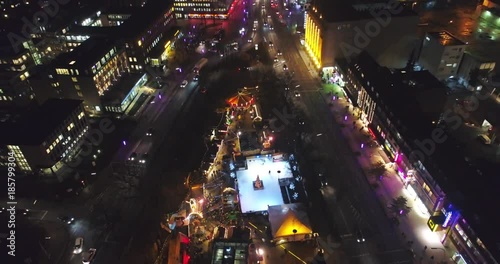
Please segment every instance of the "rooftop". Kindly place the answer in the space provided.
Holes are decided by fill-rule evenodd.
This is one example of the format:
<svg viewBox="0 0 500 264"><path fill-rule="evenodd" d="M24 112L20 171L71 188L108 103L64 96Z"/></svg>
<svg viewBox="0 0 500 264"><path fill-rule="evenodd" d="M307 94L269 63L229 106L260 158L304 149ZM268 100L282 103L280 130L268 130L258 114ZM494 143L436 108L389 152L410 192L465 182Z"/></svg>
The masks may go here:
<svg viewBox="0 0 500 264"><path fill-rule="evenodd" d="M372 6L376 4L382 9L387 2L377 1L363 1L351 2L347 3L343 1L339 0L313 0L312 7L316 6L319 14L323 15L323 20L329 23L341 22L346 21L354 21L368 19L373 19L373 14L366 10L362 10L354 7L360 4L365 4L369 2ZM418 15L411 10L407 9L402 9L404 10L400 12L392 15L396 17L411 16L416 16ZM310 12L314 12L311 8Z"/></svg>
<svg viewBox="0 0 500 264"><path fill-rule="evenodd" d="M442 112L446 99L446 87L441 83L427 71L415 72L407 72L403 70L391 70L387 68L379 66L373 58L365 52L362 52L355 62L354 67L360 71L356 73L359 80L364 81L364 87L372 87L375 89L366 89L367 93L371 94L371 98L380 98L380 104L383 109L397 120L396 125L400 127L400 133L408 140L412 141L416 139L428 138L434 128L433 121L437 121ZM415 111L420 111L423 115L415 115Z"/></svg>
<svg viewBox="0 0 500 264"><path fill-rule="evenodd" d="M452 139L449 139L443 143L438 145L435 152L430 158L433 163L437 165L438 173L432 171L437 169L426 166L451 200L452 204L457 207L473 230L496 260L500 260L500 239L494 230L498 230L498 223L500 223L500 205L491 197L497 197L500 186L500 179L497 174L500 170L500 165L489 162L484 160L472 161L466 158L463 148ZM496 263L491 260L486 263Z"/></svg>
<svg viewBox="0 0 500 264"><path fill-rule="evenodd" d="M494 164L484 161L474 162L467 160L462 145L449 137L444 143L438 144L434 153L422 161L427 169L440 186L450 198L453 204L458 207L474 230L493 255L500 258L499 238L491 233L500 219L499 206L495 203L490 203L492 197L494 197L500 188L500 180L495 175L500 169L499 164ZM408 142L412 142L416 139L425 139L430 137L435 127L431 121L437 119L442 111L446 93L446 88L427 71L415 72L396 71L381 67L366 53L362 53L354 63L363 72L364 78L358 75L358 79L364 81L364 86L369 88L368 81L375 90L367 89L367 93L378 93L388 112L392 112L398 122L393 122L402 127L398 130Z"/></svg>
<svg viewBox="0 0 500 264"><path fill-rule="evenodd" d="M36 106L18 115L9 118L0 123L0 131L2 131L1 145L40 145L70 114L82 104L82 101L78 100L62 99L50 99L40 106Z"/></svg>
<svg viewBox="0 0 500 264"><path fill-rule="evenodd" d="M120 104L130 92L143 76L145 74L126 74L120 79L118 83L112 85L105 93L101 98L101 99L104 104L111 103Z"/></svg>
<svg viewBox="0 0 500 264"><path fill-rule="evenodd" d="M256 212L268 210L268 206L280 205L284 203L280 186L279 179L284 178L292 178L293 176L288 162L283 161L273 162L273 160L266 157L249 157L247 160L247 170L240 170L236 172L238 181L241 209L242 213ZM256 181L257 175L262 182L263 188L259 190L254 190L254 181Z"/></svg>
<svg viewBox="0 0 500 264"><path fill-rule="evenodd" d="M140 12L135 13L120 26L119 27L119 36L126 38L135 38L158 19L160 18L162 14L167 12L173 5L173 0L168 0L166 1L149 1L144 7L140 9Z"/></svg>
<svg viewBox="0 0 500 264"><path fill-rule="evenodd" d="M84 70L88 70L108 52L114 47L114 42L110 39L98 37L90 37L72 51L68 53L64 53L60 55L55 59L54 64L56 68L59 67L67 68L71 64L73 68Z"/></svg>
<svg viewBox="0 0 500 264"><path fill-rule="evenodd" d="M427 35L439 41L442 46L450 46L465 45L467 44L463 42L446 31L443 31L439 32L428 32Z"/></svg>

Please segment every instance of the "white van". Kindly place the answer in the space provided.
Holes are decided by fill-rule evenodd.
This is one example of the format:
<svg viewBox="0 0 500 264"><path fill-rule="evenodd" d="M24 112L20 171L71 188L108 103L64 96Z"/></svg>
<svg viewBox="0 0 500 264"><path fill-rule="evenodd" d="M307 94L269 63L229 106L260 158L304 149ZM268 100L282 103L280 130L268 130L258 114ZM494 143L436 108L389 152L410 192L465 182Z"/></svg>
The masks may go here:
<svg viewBox="0 0 500 264"><path fill-rule="evenodd" d="M73 253L76 254L80 254L82 252L83 248L83 238L79 237L77 239L76 237Z"/></svg>

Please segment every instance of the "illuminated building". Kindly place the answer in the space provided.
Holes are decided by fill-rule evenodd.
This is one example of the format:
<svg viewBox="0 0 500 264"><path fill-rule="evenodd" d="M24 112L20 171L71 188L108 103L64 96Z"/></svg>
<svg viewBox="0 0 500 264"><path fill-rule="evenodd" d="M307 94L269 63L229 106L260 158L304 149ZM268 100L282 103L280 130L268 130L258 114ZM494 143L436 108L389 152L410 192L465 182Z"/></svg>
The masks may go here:
<svg viewBox="0 0 500 264"><path fill-rule="evenodd" d="M498 194L499 183L492 180L498 172L498 165L486 161L465 159L463 146L445 132L444 127L452 128L456 125L443 112L443 107L447 99L445 86L428 71L411 71L389 69L380 66L368 53L364 52L352 61L338 60L338 71L342 73L345 83L345 92L352 103L360 109L360 118L367 128L367 132L377 141L390 159L386 164L396 170L405 188L403 191L415 201L414 212L420 217L426 219L430 231L435 232L449 251L453 251L451 256L456 263L497 263L500 258L500 250L497 246L498 236L492 233L500 219L492 199Z"/></svg>
<svg viewBox="0 0 500 264"><path fill-rule="evenodd" d="M112 86L120 81L123 75L129 72L129 62L124 49L118 47L112 42L106 39L94 37L89 39L84 42L70 53L62 54L54 61L55 74L51 75L57 85L60 89L62 98L75 99L84 100L85 110L89 113L98 114L102 111L100 99Z"/></svg>
<svg viewBox="0 0 500 264"><path fill-rule="evenodd" d="M425 36L420 54L419 63L423 68L430 71L437 78L441 80L448 78L452 76L457 76L458 70L467 44L452 36L450 33L444 31L442 32L428 32Z"/></svg>
<svg viewBox="0 0 500 264"><path fill-rule="evenodd" d="M488 74L494 71L496 63L492 58L483 58L472 54L468 52L465 52L461 61L458 73L457 73L460 82L464 83L467 88L470 80L470 75L471 71L478 69L482 73ZM490 86L486 82L483 86ZM475 86L474 89L478 89Z"/></svg>
<svg viewBox="0 0 500 264"><path fill-rule="evenodd" d="M31 67L41 64L43 55L39 50L40 43L34 44L29 34L23 34L23 25L26 23L20 23L21 19L28 17L32 17L38 7L34 7L30 4L27 4L23 1L1 1L0 6L6 5L5 8L0 8L1 21L0 24L0 106L4 106L15 105L20 106L28 104L34 97L28 80L30 75L29 71ZM40 28L33 28L34 32Z"/></svg>
<svg viewBox="0 0 500 264"><path fill-rule="evenodd" d="M500 1L496 0L483 0L482 3L483 6L491 8L500 8Z"/></svg>
<svg viewBox="0 0 500 264"><path fill-rule="evenodd" d="M4 119L0 124L2 135L0 147L0 166L5 168L9 155L15 157L16 169L20 173L32 174L33 173L50 175L56 173L59 168L66 162L70 161L79 150L83 142L88 131L88 122L82 106L82 101L76 100L66 100L52 99L47 101L42 106L37 106L25 112L14 114L12 111L9 118Z"/></svg>
<svg viewBox="0 0 500 264"><path fill-rule="evenodd" d="M352 58L364 50L368 51L381 65L392 67L401 67L405 65L409 55L414 47L414 43L417 38L416 33L418 21L418 16L405 8L398 12L384 8L390 8L385 4L379 4L376 8L377 12L388 12L391 19L390 23L385 23L375 19L373 14L369 10L372 6L368 4L364 5L340 3L336 1L322 0L316 0L306 12L305 23L305 35L304 44L317 69L331 69L335 64L335 59L342 58Z"/></svg>
<svg viewBox="0 0 500 264"><path fill-rule="evenodd" d="M493 8L483 8L476 11L478 13L480 12L477 23L477 27L475 31L479 39L486 40L498 41L500 37L500 6Z"/></svg>
<svg viewBox="0 0 500 264"><path fill-rule="evenodd" d="M231 14L237 1L235 0L174 0L174 10L176 18L183 19L195 18L196 19L227 19Z"/></svg>

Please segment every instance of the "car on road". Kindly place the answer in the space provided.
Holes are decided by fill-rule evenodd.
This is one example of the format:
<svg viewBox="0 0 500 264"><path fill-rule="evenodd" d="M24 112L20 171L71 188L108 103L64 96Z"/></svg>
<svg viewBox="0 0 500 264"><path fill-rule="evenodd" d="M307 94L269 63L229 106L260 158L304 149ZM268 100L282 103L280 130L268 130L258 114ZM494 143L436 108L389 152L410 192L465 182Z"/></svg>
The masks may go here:
<svg viewBox="0 0 500 264"><path fill-rule="evenodd" d="M358 231L356 233L356 238L358 243L362 243L366 241L364 236L361 230L359 228Z"/></svg>
<svg viewBox="0 0 500 264"><path fill-rule="evenodd" d="M274 29L273 25L270 25L269 28L270 30L274 30Z"/></svg>
<svg viewBox="0 0 500 264"><path fill-rule="evenodd" d="M324 174L323 173L319 173L318 175L319 181L320 179L321 187L323 187L328 186L328 182Z"/></svg>
<svg viewBox="0 0 500 264"><path fill-rule="evenodd" d="M274 58L274 62L278 62L278 57L276 55Z"/></svg>
<svg viewBox="0 0 500 264"><path fill-rule="evenodd" d="M84 241L82 237L77 237L79 238L76 238L74 247L73 248L73 254L80 254L82 252L83 248L83 241Z"/></svg>
<svg viewBox="0 0 500 264"><path fill-rule="evenodd" d="M291 89L287 86L283 89L285 89L285 91L289 91Z"/></svg>
<svg viewBox="0 0 500 264"><path fill-rule="evenodd" d="M258 29L255 27L254 26L253 31L256 31Z"/></svg>
<svg viewBox="0 0 500 264"><path fill-rule="evenodd" d="M269 41L269 46L271 47L275 46L274 45L272 41Z"/></svg>
<svg viewBox="0 0 500 264"><path fill-rule="evenodd" d="M143 154L139 160L139 163L145 164L148 160L149 159L149 155L146 153L144 154Z"/></svg>
<svg viewBox="0 0 500 264"><path fill-rule="evenodd" d="M277 56L281 56L282 54L282 53L278 48L277 52Z"/></svg>
<svg viewBox="0 0 500 264"><path fill-rule="evenodd" d="M199 79L199 75L195 75L193 79L194 81L198 81Z"/></svg>
<svg viewBox="0 0 500 264"><path fill-rule="evenodd" d="M247 41L249 42L247 43L252 43L253 41L252 37L251 39L250 37Z"/></svg>
<svg viewBox="0 0 500 264"><path fill-rule="evenodd" d="M295 91L294 93L295 97L300 97L301 96L299 92Z"/></svg>
<svg viewBox="0 0 500 264"><path fill-rule="evenodd" d="M135 152L134 152L129 156L128 160L130 161L134 161L137 157L137 153Z"/></svg>
<svg viewBox="0 0 500 264"><path fill-rule="evenodd" d="M147 136L152 136L153 134L153 130L155 130L151 127L147 130L146 135Z"/></svg>
<svg viewBox="0 0 500 264"><path fill-rule="evenodd" d="M283 70L286 71L288 71L288 68L286 64L283 65Z"/></svg>
<svg viewBox="0 0 500 264"><path fill-rule="evenodd" d="M17 209L16 212L17 215L25 216L29 216L30 212L29 209Z"/></svg>
<svg viewBox="0 0 500 264"><path fill-rule="evenodd" d="M72 225L70 224L74 223L75 219L71 217L67 216L59 216L58 219L62 222L67 223L65 224Z"/></svg>
<svg viewBox="0 0 500 264"><path fill-rule="evenodd" d="M298 118L298 124L301 125L305 125L305 122L302 118Z"/></svg>
<svg viewBox="0 0 500 264"><path fill-rule="evenodd" d="M182 81L182 82L180 86L181 87L183 88L187 86L188 85L188 81L186 80Z"/></svg>
<svg viewBox="0 0 500 264"><path fill-rule="evenodd" d="M82 257L82 263L85 264L90 264L95 257L96 251L96 249L94 248L90 248L86 254Z"/></svg>

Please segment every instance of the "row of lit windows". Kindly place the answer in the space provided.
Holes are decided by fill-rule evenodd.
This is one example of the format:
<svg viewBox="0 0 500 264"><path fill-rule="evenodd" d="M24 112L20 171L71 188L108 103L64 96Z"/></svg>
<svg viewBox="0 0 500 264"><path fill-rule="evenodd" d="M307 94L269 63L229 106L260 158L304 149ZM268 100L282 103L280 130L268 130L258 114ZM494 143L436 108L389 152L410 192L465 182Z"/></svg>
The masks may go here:
<svg viewBox="0 0 500 264"><path fill-rule="evenodd" d="M209 3L174 3L174 6L186 7L190 7L194 6L201 7L201 6L210 7L211 4Z"/></svg>
<svg viewBox="0 0 500 264"><path fill-rule="evenodd" d="M119 14L117 15L112 14L108 15L108 18L111 19L118 19L122 20L127 19L131 16L129 15L123 15Z"/></svg>
<svg viewBox="0 0 500 264"><path fill-rule="evenodd" d="M88 36L77 36L71 35L68 35L64 36L67 41L78 41L82 42L88 39L90 37Z"/></svg>
<svg viewBox="0 0 500 264"><path fill-rule="evenodd" d="M76 139L72 141L72 142L61 156L63 158L67 156L68 154L72 149L77 141L79 145L81 142L81 140L80 140L85 134L88 130L88 126L86 126L82 131L76 138ZM71 141L71 137L68 137L68 140L65 142L69 142L70 139Z"/></svg>
<svg viewBox="0 0 500 264"><path fill-rule="evenodd" d="M66 46L71 47L78 47L81 43L68 42L67 44L66 42Z"/></svg>
<svg viewBox="0 0 500 264"><path fill-rule="evenodd" d="M93 66L92 67L92 71L94 74L104 65L105 65L108 60L115 54L116 50L116 48L114 47L103 57Z"/></svg>
<svg viewBox="0 0 500 264"><path fill-rule="evenodd" d="M26 71L26 72L22 74L19 76L21 80L22 81L26 80L29 76L29 72Z"/></svg>
<svg viewBox="0 0 500 264"><path fill-rule="evenodd" d="M22 152L18 146L10 146L9 144L8 148L10 152L14 153L14 156L17 164L20 169L24 171L31 171L31 168L27 162Z"/></svg>
<svg viewBox="0 0 500 264"><path fill-rule="evenodd" d="M140 65L131 65L131 68L134 69L138 70L142 69L142 66Z"/></svg>
<svg viewBox="0 0 500 264"><path fill-rule="evenodd" d="M79 71L76 69L68 69L56 68L56 73L60 75L79 75Z"/></svg>
<svg viewBox="0 0 500 264"><path fill-rule="evenodd" d="M194 8L193 11L196 12L209 12L213 9L207 8Z"/></svg>

